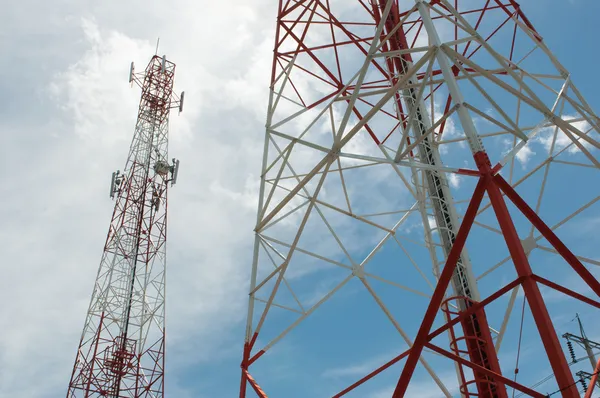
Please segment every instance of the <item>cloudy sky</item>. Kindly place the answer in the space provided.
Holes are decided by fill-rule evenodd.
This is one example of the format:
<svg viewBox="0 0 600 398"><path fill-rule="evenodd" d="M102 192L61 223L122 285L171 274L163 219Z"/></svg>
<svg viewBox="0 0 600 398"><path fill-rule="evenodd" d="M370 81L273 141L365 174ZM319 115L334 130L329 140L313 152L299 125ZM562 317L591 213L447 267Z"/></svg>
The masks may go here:
<svg viewBox="0 0 600 398"><path fill-rule="evenodd" d="M123 167L135 120L140 91L127 85L128 64L134 60L140 71L154 52L156 40L160 36L160 51L177 64L175 91L187 91L184 113L171 119L170 154L182 160L179 179L169 198L167 397L234 397L239 384L239 365L243 340L257 194L277 3L271 0L217 2L178 0L152 5L144 1L116 2L22 0L3 7L0 38L0 143L5 166L1 177L2 202L0 232L1 249L0 310L0 398L60 397L66 389L113 205L108 196L110 173ZM594 0L546 1L543 6L537 1L521 1L524 10L574 79L594 109L599 109L597 64L600 58L593 49L599 28L595 19L600 7ZM319 382L347 376L352 381L385 360L378 351L352 367L331 369ZM286 365L270 371L275 383L286 384ZM387 383L374 389L386 397Z"/></svg>

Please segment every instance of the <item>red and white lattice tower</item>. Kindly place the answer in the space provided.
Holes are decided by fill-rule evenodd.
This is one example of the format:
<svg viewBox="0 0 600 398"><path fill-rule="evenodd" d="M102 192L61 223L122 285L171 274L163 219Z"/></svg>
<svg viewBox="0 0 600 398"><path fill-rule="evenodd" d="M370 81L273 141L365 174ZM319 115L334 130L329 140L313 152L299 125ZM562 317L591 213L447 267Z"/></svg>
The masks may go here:
<svg viewBox="0 0 600 398"><path fill-rule="evenodd" d="M587 237L578 233L588 214L598 215L599 120L575 86L572 79L514 0L311 0L301 1L279 0L277 22L244 350L240 397L386 396L505 397L517 393L541 398L534 370L549 369L553 374L541 388L559 390L563 397L579 397L578 388L559 342L553 317L561 315L559 305L547 305L558 294L572 306L585 305L598 317L600 284L589 267L600 265ZM344 374L354 375L382 351L389 353L390 360L352 384L339 382ZM347 367L335 379L317 380L329 372L321 363ZM518 366L523 344L536 355L528 366ZM381 386L387 382L389 394L372 395L368 385ZM418 389L429 382L437 392L426 394Z"/></svg>
<svg viewBox="0 0 600 398"><path fill-rule="evenodd" d="M69 386L67 397L164 397L165 308L165 284L167 221L167 187L175 183L180 162L168 158L168 130L170 110L177 107L181 113L183 102L183 92L180 97L173 94L175 64L162 57L154 55L143 73L135 73L132 62L130 72L130 83L138 83L142 91L135 131L123 173L113 172L110 195L116 202Z"/></svg>

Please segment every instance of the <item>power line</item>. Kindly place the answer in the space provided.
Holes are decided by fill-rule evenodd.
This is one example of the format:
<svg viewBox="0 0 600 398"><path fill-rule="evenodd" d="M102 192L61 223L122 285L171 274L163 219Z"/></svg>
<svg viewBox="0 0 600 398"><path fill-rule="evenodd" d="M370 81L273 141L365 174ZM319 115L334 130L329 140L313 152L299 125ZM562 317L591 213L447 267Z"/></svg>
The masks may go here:
<svg viewBox="0 0 600 398"><path fill-rule="evenodd" d="M577 381L565 387L554 392L550 394L547 394L547 397L550 397L556 394L572 387L576 385L582 381L580 380ZM596 374L600 373L600 372L596 372L596 373L590 375L592 376Z"/></svg>
<svg viewBox="0 0 600 398"><path fill-rule="evenodd" d="M550 374L528 388L532 389L536 388L550 380L551 380L554 375L554 373L550 373ZM578 358L574 361L572 361L567 365L571 366L576 363L582 360L587 358L587 356L583 356L583 357ZM525 393L521 393L514 398L518 398L521 397L525 395ZM594 354L600 354L600 350L598 352Z"/></svg>
<svg viewBox="0 0 600 398"><path fill-rule="evenodd" d="M574 335L570 333L565 333L562 337L567 339L567 345L572 358L572 361L567 365L571 366L576 363L587 358L590 360L595 371L595 356L598 352L594 353L593 348L600 348L600 344L591 340L587 339L581 320L577 313L576 316L572 321L577 320L580 330L581 336ZM586 350L587 355L576 359L571 340L580 345ZM549 375L530 387L532 389L537 387L552 379L555 373L550 373ZM570 385L551 394L547 394L548 397L569 388L578 383L581 383L585 388L585 385L581 378L579 380ZM513 398L518 398L526 394L522 393L514 397L514 389L513 391ZM593 374L588 374L590 379L595 373ZM600 386L600 381L598 383Z"/></svg>
<svg viewBox="0 0 600 398"><path fill-rule="evenodd" d="M524 316L525 308L525 297L523 297L523 302L521 318L519 337L518 343L518 347L516 361L514 373L514 381L516 382L519 369L519 363L521 346L523 329ZM515 398L515 391L513 388L513 391L512 398Z"/></svg>

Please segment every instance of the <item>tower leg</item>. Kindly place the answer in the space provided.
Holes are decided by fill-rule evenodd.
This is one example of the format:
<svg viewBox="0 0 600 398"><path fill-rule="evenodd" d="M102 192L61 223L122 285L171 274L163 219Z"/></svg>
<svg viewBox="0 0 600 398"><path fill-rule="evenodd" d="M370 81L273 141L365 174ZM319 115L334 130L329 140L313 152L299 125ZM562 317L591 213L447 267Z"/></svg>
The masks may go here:
<svg viewBox="0 0 600 398"><path fill-rule="evenodd" d="M489 197L514 264L518 275L524 278L522 282L523 289L541 338L560 389L562 389L563 397L579 397L570 368L563 354L558 337L552 325L551 319L537 284L531 277L533 273L525 252L501 192L494 179L492 183L488 185L487 190ZM491 169L486 153L476 154L487 159L478 166L491 176Z"/></svg>
<svg viewBox="0 0 600 398"><path fill-rule="evenodd" d="M393 398L403 397L407 389L419 358L424 347L428 345L430 338L429 334L437 312L441 304L453 273L485 191L488 195L522 285L535 322L563 397L575 398L579 396L571 371L562 351L549 314L520 240L497 181L499 180L492 175L492 169L487 156L483 151L475 155L476 161L482 175L476 188L439 281L432 298L394 393ZM497 363L497 357L494 351L489 352L491 363ZM583 270L579 270L580 275L587 280L587 270L582 266ZM506 394L505 388L498 388L498 394ZM481 377L482 372L477 373L477 367L473 367L475 371L476 377ZM556 238L559 244L563 244Z"/></svg>
<svg viewBox="0 0 600 398"><path fill-rule="evenodd" d="M465 243L470 230L472 226L489 181L489 176L482 176L478 182L462 223L458 231L455 242L449 254L446 262L418 332L393 395L393 398L399 398L404 397L414 371L423 349L428 341L428 336L434 321L437 312L441 305Z"/></svg>
<svg viewBox="0 0 600 398"><path fill-rule="evenodd" d="M592 395L594 391L597 381L600 380L599 373L600 375L600 360L599 360L596 366L593 376L592 376L590 385L588 390L584 398L592 398Z"/></svg>

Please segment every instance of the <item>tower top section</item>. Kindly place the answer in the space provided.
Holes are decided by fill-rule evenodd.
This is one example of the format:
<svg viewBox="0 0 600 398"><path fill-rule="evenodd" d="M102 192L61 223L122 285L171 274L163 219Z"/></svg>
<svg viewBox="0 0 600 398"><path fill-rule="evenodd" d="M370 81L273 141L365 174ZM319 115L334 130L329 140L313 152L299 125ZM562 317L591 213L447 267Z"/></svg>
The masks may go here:
<svg viewBox="0 0 600 398"><path fill-rule="evenodd" d="M153 118L147 121L163 123L168 117L169 110L177 108L180 114L183 110L184 91L178 96L173 93L174 78L176 65L172 62L167 60L166 55L160 56L154 55L143 72L136 73L134 62L131 63L129 75L129 81L131 84L136 83L142 90L142 96L140 106L149 110L148 116ZM145 117L141 113L140 117Z"/></svg>

